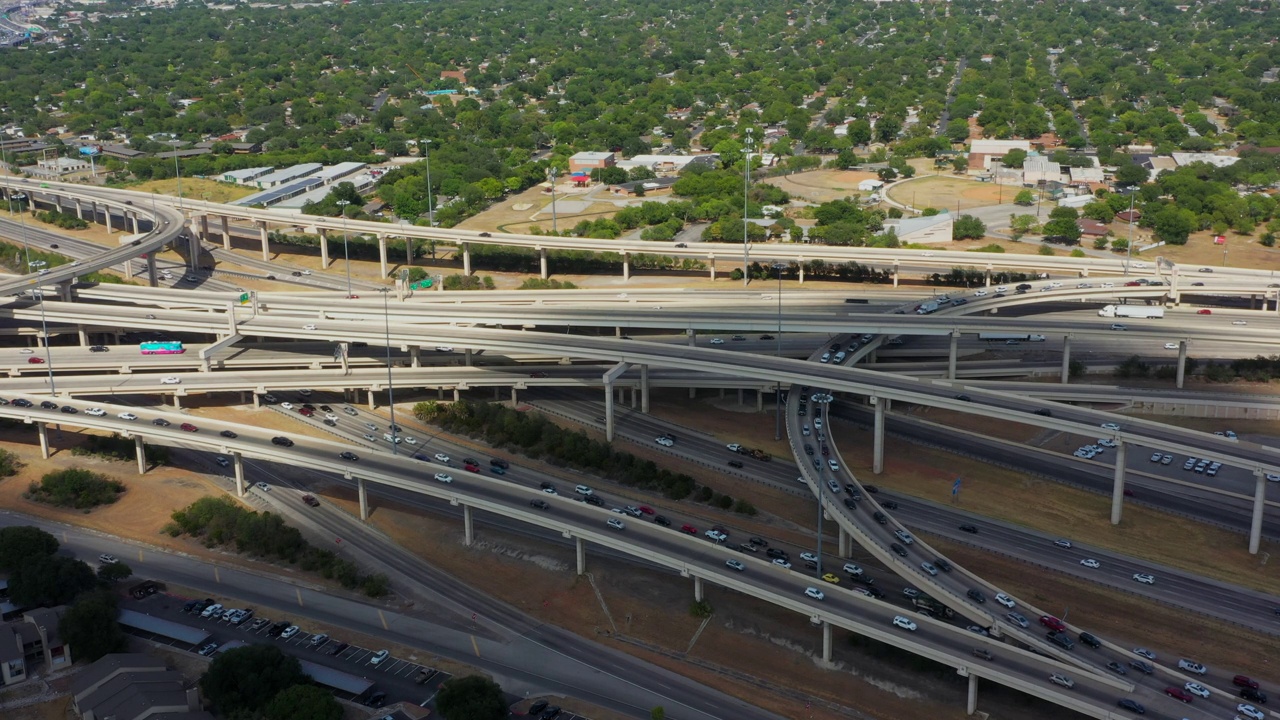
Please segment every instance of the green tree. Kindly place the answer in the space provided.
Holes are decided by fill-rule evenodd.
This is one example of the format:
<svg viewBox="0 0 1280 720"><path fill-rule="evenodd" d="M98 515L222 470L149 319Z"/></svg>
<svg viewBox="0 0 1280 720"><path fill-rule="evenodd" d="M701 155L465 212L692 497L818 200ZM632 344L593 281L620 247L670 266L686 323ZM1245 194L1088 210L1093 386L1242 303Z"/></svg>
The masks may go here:
<svg viewBox="0 0 1280 720"><path fill-rule="evenodd" d="M1027 152L1019 148L1015 148L1002 157L1001 161L1004 166L1010 168L1022 168L1025 162L1027 156Z"/></svg>
<svg viewBox="0 0 1280 720"><path fill-rule="evenodd" d="M1144 167L1131 161L1118 167L1114 175L1114 180L1117 186L1125 187L1139 185L1147 181L1149 177L1149 171Z"/></svg>
<svg viewBox="0 0 1280 720"><path fill-rule="evenodd" d="M970 239L979 239L985 236L986 232L985 224L981 220L974 216L968 215L961 215L954 221L953 228L953 240Z"/></svg>
<svg viewBox="0 0 1280 720"><path fill-rule="evenodd" d="M0 529L0 570L12 572L19 566L24 559L53 555L59 549L59 543L52 534L33 526L13 526Z"/></svg>
<svg viewBox="0 0 1280 720"><path fill-rule="evenodd" d="M651 720L665 720L665 709L661 706L655 706L651 711Z"/></svg>
<svg viewBox="0 0 1280 720"><path fill-rule="evenodd" d="M99 567L97 574L98 579L105 584L113 584L123 580L133 575L131 567L122 562L117 562L105 564Z"/></svg>
<svg viewBox="0 0 1280 720"><path fill-rule="evenodd" d="M24 560L12 574L9 583L10 593L15 604L33 606L67 604L81 592L94 588L97 584L97 578L93 570L81 560L54 555L39 555Z"/></svg>
<svg viewBox="0 0 1280 720"><path fill-rule="evenodd" d="M125 651L126 639L116 620L118 612L116 598L107 590L98 590L78 597L61 619L58 630L61 637L73 648L77 661L92 662L107 654Z"/></svg>
<svg viewBox="0 0 1280 720"><path fill-rule="evenodd" d="M236 648L216 655L208 670L200 679L200 689L210 701L219 715L229 717L242 713L254 713L264 709L271 700L288 687L309 684L309 678L302 672L297 658L283 653L273 645L255 644Z"/></svg>
<svg viewBox="0 0 1280 720"><path fill-rule="evenodd" d="M1024 234L1034 231L1038 225L1038 221L1035 215L1023 214L1011 218L1010 229L1017 233Z"/></svg>
<svg viewBox="0 0 1280 720"><path fill-rule="evenodd" d="M1029 206L1035 203L1035 194L1030 190L1024 188L1017 193L1014 199L1015 204L1023 206Z"/></svg>
<svg viewBox="0 0 1280 720"><path fill-rule="evenodd" d="M1175 245L1182 245L1186 243L1191 232L1196 229L1197 221L1195 213L1188 209L1169 205L1161 209L1154 218L1154 231L1156 236L1167 243Z"/></svg>
<svg viewBox="0 0 1280 720"><path fill-rule="evenodd" d="M1069 245L1077 244L1082 234L1077 222L1078 214L1075 208L1060 206L1053 209L1050 214L1050 220L1045 224L1042 232L1046 241Z"/></svg>
<svg viewBox="0 0 1280 720"><path fill-rule="evenodd" d="M342 707L329 690L310 684L301 684L288 687L273 697L262 712L267 720L341 720L343 713Z"/></svg>
<svg viewBox="0 0 1280 720"><path fill-rule="evenodd" d="M446 720L504 720L509 716L504 695L500 686L489 678L479 675L471 675L466 677L450 679L442 685L436 700L436 708Z"/></svg>
<svg viewBox="0 0 1280 720"><path fill-rule="evenodd" d="M1099 250L1105 250L1109 243L1109 238L1105 237L1098 237L1093 240L1093 248Z"/></svg>

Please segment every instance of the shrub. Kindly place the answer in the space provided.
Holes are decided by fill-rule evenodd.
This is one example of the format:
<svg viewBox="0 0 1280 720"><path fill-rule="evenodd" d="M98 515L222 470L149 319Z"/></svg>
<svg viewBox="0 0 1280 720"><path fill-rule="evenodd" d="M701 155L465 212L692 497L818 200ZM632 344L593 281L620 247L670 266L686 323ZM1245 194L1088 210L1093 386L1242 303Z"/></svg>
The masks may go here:
<svg viewBox="0 0 1280 720"><path fill-rule="evenodd" d="M104 475L80 468L69 469L45 474L39 483L33 482L30 486L28 495L31 499L61 507L69 507L77 509L87 509L101 505L114 503L126 489L123 483L109 478Z"/></svg>
<svg viewBox="0 0 1280 720"><path fill-rule="evenodd" d="M705 601L694 601L690 606L690 614L696 618L707 618L711 616L713 612L712 606L704 600Z"/></svg>

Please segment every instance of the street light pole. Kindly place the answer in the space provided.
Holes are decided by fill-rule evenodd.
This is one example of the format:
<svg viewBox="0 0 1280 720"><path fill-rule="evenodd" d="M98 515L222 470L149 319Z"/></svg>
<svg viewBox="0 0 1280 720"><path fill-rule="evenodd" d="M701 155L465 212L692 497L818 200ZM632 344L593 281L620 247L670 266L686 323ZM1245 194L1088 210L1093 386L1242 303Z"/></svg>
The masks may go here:
<svg viewBox="0 0 1280 720"><path fill-rule="evenodd" d="M384 332L386 347L386 357L388 381L388 405L390 409L390 432L392 439L391 443L393 454L398 454L398 444L399 436L395 419L394 398L391 349L389 331L389 319L388 296L391 288L380 288L379 291L383 294L384 304Z"/></svg>
<svg viewBox="0 0 1280 720"><path fill-rule="evenodd" d="M553 219L553 235L558 235L557 210L556 206L555 187L557 172L553 166L548 169L548 175L551 188L552 203L551 204Z"/></svg>
<svg viewBox="0 0 1280 720"><path fill-rule="evenodd" d="M747 128L746 133L744 164L744 203L743 226L743 239L744 255L743 276L744 288L748 285L750 280L749 273L748 210L751 156L754 145L751 128Z"/></svg>
<svg viewBox="0 0 1280 720"><path fill-rule="evenodd" d="M19 192L10 194L10 200L17 200L18 204L18 215L22 229L21 238L24 252L25 260L27 264L27 273L31 272L31 264L29 248L26 238L25 225L25 221L22 208L22 203L28 196L24 193Z"/></svg>
<svg viewBox="0 0 1280 720"><path fill-rule="evenodd" d="M430 139L425 139L421 141L424 150L426 167L427 188L428 196L428 205L429 225L435 227L434 212L432 200L431 177L430 170L429 149Z"/></svg>
<svg viewBox="0 0 1280 720"><path fill-rule="evenodd" d="M818 527L817 550L817 576L821 577L823 573L822 568L824 529L824 511L823 502L825 482L822 477L822 471L820 468L817 473L818 479ZM811 395L810 400L815 404L815 419L820 413L830 419L829 413L821 412L824 408L829 408L829 403L833 400L833 396L826 392Z"/></svg>
<svg viewBox="0 0 1280 720"><path fill-rule="evenodd" d="M43 286L39 285L37 280L37 287L32 289L32 295L39 298L41 319L41 326L45 349L45 357L51 396L56 396L56 387L51 354L50 342L44 305ZM30 271L29 249L26 236L25 221L20 211L19 215L21 232L21 238L28 265L28 271ZM15 196L20 200L26 199L26 195L20 193Z"/></svg>
<svg viewBox="0 0 1280 720"><path fill-rule="evenodd" d="M781 351L782 319L782 292L781 273L784 266L780 263L775 263L773 267L777 274L778 283L777 296L777 332L775 338L775 357L780 359ZM775 441L780 440L782 432L782 411L781 384L779 380L775 387L775 404L776 408Z"/></svg>
<svg viewBox="0 0 1280 720"><path fill-rule="evenodd" d="M348 298L352 295L351 276L351 272L349 255L348 236L346 221L346 208L351 202L347 200L339 200L335 203L340 207L342 214L342 218L344 238L344 256L346 267L347 288Z"/></svg>
<svg viewBox="0 0 1280 720"><path fill-rule="evenodd" d="M1136 197L1136 187L1132 185L1129 189L1129 194L1131 199L1129 213L1129 223L1128 244L1126 250L1126 261L1124 269L1124 276L1128 275L1131 263L1133 240L1134 201Z"/></svg>

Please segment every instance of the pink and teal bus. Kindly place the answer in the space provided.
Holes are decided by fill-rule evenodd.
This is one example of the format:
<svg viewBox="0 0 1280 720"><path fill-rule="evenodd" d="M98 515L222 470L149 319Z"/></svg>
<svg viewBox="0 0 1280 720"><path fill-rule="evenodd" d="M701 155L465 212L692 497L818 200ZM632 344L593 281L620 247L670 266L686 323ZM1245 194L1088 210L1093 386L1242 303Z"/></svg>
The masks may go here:
<svg viewBox="0 0 1280 720"><path fill-rule="evenodd" d="M181 341L149 341L140 344L140 350L141 354L179 354L186 353Z"/></svg>

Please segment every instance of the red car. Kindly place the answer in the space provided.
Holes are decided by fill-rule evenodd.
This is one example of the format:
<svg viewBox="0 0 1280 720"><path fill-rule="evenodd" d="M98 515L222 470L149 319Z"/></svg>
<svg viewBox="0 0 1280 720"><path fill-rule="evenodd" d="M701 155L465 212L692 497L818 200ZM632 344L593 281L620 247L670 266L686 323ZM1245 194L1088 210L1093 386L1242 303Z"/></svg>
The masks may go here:
<svg viewBox="0 0 1280 720"><path fill-rule="evenodd" d="M1258 682L1253 680L1247 676L1241 675L1236 675L1233 679L1233 684L1239 687L1247 687L1253 689L1258 689L1259 686Z"/></svg>
<svg viewBox="0 0 1280 720"><path fill-rule="evenodd" d="M28 364L42 364L46 362L43 358L32 356L28 358Z"/></svg>
<svg viewBox="0 0 1280 720"><path fill-rule="evenodd" d="M1125 282L1125 286L1130 287L1136 286L1140 286L1142 284L1136 281Z"/></svg>
<svg viewBox="0 0 1280 720"><path fill-rule="evenodd" d="M696 535L698 531L696 527L688 524L684 524L681 528L681 531L692 535Z"/></svg>
<svg viewBox="0 0 1280 720"><path fill-rule="evenodd" d="M464 469L469 472L479 472L480 470L479 466L475 464L465 464Z"/></svg>
<svg viewBox="0 0 1280 720"><path fill-rule="evenodd" d="M547 373L543 372L535 372L530 374L530 378L538 379L541 378L546 378L548 377Z"/></svg>
<svg viewBox="0 0 1280 720"><path fill-rule="evenodd" d="M315 410L305 407L298 408L298 412L303 415L309 417L313 416L315 414Z"/></svg>
<svg viewBox="0 0 1280 720"><path fill-rule="evenodd" d="M638 508L644 515L655 515L655 510L648 506L642 505Z"/></svg>
<svg viewBox="0 0 1280 720"><path fill-rule="evenodd" d="M192 424L188 423L183 423L180 425L180 429L187 432L198 432L198 427Z"/></svg>
<svg viewBox="0 0 1280 720"><path fill-rule="evenodd" d="M1066 632L1067 629L1064 623L1059 619L1053 616L1045 615L1040 618L1041 624L1057 632Z"/></svg>
<svg viewBox="0 0 1280 720"><path fill-rule="evenodd" d="M1207 308L1198 309L1196 314L1201 315L1211 315L1212 311Z"/></svg>
<svg viewBox="0 0 1280 720"><path fill-rule="evenodd" d="M359 299L359 295L352 294L347 296L346 295L346 299Z"/></svg>
<svg viewBox="0 0 1280 720"><path fill-rule="evenodd" d="M1165 694L1185 703L1191 703L1193 700L1193 696L1184 689L1173 686L1171 686L1164 689Z"/></svg>

